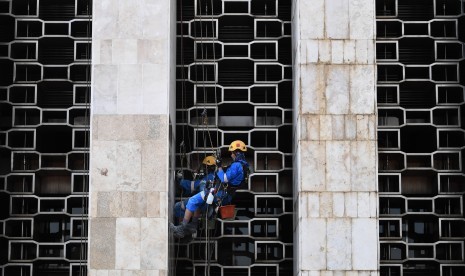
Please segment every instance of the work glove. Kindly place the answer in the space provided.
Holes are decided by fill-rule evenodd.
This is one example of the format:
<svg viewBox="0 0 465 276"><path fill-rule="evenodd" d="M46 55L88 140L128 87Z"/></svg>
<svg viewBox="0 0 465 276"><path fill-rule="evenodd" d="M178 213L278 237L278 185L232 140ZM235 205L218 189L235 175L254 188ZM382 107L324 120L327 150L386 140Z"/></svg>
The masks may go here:
<svg viewBox="0 0 465 276"><path fill-rule="evenodd" d="M217 167L222 167L222 163L221 159L216 159L216 163Z"/></svg>

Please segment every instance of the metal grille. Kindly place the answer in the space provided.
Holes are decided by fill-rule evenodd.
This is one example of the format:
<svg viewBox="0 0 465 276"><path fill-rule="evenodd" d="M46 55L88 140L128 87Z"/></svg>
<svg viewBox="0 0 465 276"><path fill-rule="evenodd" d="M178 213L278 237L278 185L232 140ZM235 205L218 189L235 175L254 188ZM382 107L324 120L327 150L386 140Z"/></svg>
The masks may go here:
<svg viewBox="0 0 465 276"><path fill-rule="evenodd" d="M464 41L465 25L464 10L465 2L457 0L376 0L377 28L376 54L378 65L377 101L378 105L378 145L380 222L379 226L380 248L380 272L382 276L405 275L431 275L452 276L465 275L464 243L465 233L464 206L465 179L463 166L465 141L464 120Z"/></svg>
<svg viewBox="0 0 465 276"><path fill-rule="evenodd" d="M224 154L232 141L239 139L248 145L247 159L253 171L249 178L247 190L238 190L234 200L237 211L236 219L230 221L218 219L210 230L201 230L191 242L179 242L175 244L175 265L176 275L204 275L207 271L211 275L292 275L293 230L292 181L292 106L291 25L290 20L291 0L256 0L250 1L206 0L177 0L177 113L176 132L178 145L184 144L187 158L185 164L181 164L182 147L177 148L177 169L183 169L187 172L195 171L205 155L213 154L217 148L221 148Z"/></svg>
<svg viewBox="0 0 465 276"><path fill-rule="evenodd" d="M90 77L91 0L0 0L0 7L0 181L0 276L16 275L86 275L87 249L87 216Z"/></svg>

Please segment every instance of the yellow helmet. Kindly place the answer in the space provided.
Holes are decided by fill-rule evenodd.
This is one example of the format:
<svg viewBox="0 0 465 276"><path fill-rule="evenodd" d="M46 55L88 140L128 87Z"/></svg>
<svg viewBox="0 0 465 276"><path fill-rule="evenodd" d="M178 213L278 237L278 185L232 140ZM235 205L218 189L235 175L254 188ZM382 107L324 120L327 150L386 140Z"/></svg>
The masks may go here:
<svg viewBox="0 0 465 276"><path fill-rule="evenodd" d="M217 165L216 164L216 158L213 156L208 156L203 159L202 164L209 166Z"/></svg>
<svg viewBox="0 0 465 276"><path fill-rule="evenodd" d="M245 143L240 140L236 140L232 142L229 147L229 151L232 151L239 150L244 152L248 151L247 150Z"/></svg>

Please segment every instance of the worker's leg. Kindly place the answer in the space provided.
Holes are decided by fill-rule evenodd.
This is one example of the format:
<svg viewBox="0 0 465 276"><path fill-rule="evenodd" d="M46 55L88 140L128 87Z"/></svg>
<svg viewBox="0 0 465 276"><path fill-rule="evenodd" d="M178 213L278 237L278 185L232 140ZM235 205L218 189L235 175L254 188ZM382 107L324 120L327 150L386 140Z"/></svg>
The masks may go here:
<svg viewBox="0 0 465 276"><path fill-rule="evenodd" d="M204 202L200 192L190 198L187 203L185 212L183 220L181 224L177 226L170 224L170 229L173 233L174 236L180 238L184 237L184 236L186 232L190 233L195 232L196 228L194 225L191 227L187 227L188 224L191 219L196 211L200 209L200 208L204 203Z"/></svg>

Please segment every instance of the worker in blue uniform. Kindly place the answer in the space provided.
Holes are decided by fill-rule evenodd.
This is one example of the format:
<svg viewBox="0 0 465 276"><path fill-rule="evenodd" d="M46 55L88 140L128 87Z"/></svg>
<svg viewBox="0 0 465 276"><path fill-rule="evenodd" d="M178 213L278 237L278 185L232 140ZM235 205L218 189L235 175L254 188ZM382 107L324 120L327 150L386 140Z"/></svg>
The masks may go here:
<svg viewBox="0 0 465 276"><path fill-rule="evenodd" d="M246 144L238 139L230 144L229 149L228 149L234 162L224 170L221 166L221 162L217 160L218 169L217 174L217 178L221 185L218 185L214 188L203 190L190 198L187 203L184 217L182 222L180 225L176 226L170 222L170 231L173 233L174 237L181 238L188 234L194 233L197 229L197 223L202 210L206 205L206 203L210 204L213 202L208 202L209 197L214 196L214 200L219 201L219 204L224 205L228 204L231 202L235 189L239 188L244 181L248 170L249 165L245 159L244 153L247 151ZM189 223L191 219L192 217L192 223ZM227 187L225 188L217 188L219 187Z"/></svg>
<svg viewBox="0 0 465 276"><path fill-rule="evenodd" d="M199 179L195 180L191 180L181 179L180 182L180 187L181 185L183 195L188 196L198 193L199 191L203 191L208 183L212 183L214 179L215 175L214 175L216 167L216 158L213 156L208 156L203 159L202 163L205 168L205 176ZM176 218L182 219L184 216L187 203L189 198L187 198L177 202L174 206L174 214Z"/></svg>

